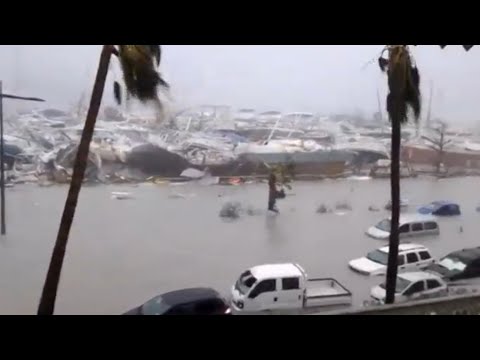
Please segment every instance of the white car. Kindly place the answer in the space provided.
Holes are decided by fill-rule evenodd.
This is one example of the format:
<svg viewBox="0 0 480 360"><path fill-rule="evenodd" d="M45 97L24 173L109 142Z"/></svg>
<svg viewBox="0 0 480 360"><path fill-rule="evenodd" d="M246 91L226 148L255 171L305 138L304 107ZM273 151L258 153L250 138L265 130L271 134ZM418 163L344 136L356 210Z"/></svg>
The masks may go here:
<svg viewBox="0 0 480 360"><path fill-rule="evenodd" d="M409 215L404 215L400 217L399 236L401 238L406 238L426 236L438 236L440 232L438 223L434 217L425 215L415 214L411 214ZM391 219L389 218L383 220L376 225L368 229L366 233L369 236L376 239L385 240L390 239Z"/></svg>
<svg viewBox="0 0 480 360"><path fill-rule="evenodd" d="M448 285L441 277L433 273L427 272L411 272L398 275L396 284L395 303L397 304L417 300L440 297L448 295ZM385 304L386 296L386 284L384 283L371 289L371 296L375 303L380 304Z"/></svg>
<svg viewBox="0 0 480 360"><path fill-rule="evenodd" d="M425 246L416 244L399 244L398 267L398 272L414 271L425 268L431 265L435 262L429 250ZM350 261L349 266L351 269L361 274L373 276L386 274L387 270L389 251L389 246L378 249L367 254L365 257Z"/></svg>

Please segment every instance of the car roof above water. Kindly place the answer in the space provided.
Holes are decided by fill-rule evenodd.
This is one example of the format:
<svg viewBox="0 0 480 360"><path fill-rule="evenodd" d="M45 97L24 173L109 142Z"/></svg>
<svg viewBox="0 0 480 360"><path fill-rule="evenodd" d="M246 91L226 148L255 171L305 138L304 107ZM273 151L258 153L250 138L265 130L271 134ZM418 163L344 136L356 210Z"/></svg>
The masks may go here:
<svg viewBox="0 0 480 360"><path fill-rule="evenodd" d="M250 269L250 271L255 278L260 279L287 278L290 277L301 277L304 275L300 267L295 264L291 263L289 264L271 264L256 266Z"/></svg>
<svg viewBox="0 0 480 360"><path fill-rule="evenodd" d="M439 280L440 278L439 276L433 273L429 272L411 272L407 273L403 273L397 276L399 277L406 280L411 282L415 282L423 280Z"/></svg>
<svg viewBox="0 0 480 360"><path fill-rule="evenodd" d="M400 217L400 225L407 224L415 222L433 222L437 223L437 221L435 217L434 216L416 213L413 213L409 214L402 214ZM388 217L387 220L391 220L391 217Z"/></svg>
<svg viewBox="0 0 480 360"><path fill-rule="evenodd" d="M464 262L467 263L480 259L480 247L475 247L477 248L471 248L465 249L458 251L453 252L446 256L447 257L455 257Z"/></svg>
<svg viewBox="0 0 480 360"><path fill-rule="evenodd" d="M209 288L189 288L191 289L186 289L174 291L160 295L161 299L170 305L174 305L207 300L214 298L219 298L220 294L216 290Z"/></svg>
<svg viewBox="0 0 480 360"><path fill-rule="evenodd" d="M414 250L423 250L428 251L428 250L425 246L417 244L407 243L401 243L403 244L399 244L399 252L404 252ZM380 251L388 254L389 252L389 246L387 246L379 249Z"/></svg>
<svg viewBox="0 0 480 360"><path fill-rule="evenodd" d="M405 214L400 217L400 224L405 224L415 222L433 222L437 223L437 221L435 217L427 215L417 214Z"/></svg>

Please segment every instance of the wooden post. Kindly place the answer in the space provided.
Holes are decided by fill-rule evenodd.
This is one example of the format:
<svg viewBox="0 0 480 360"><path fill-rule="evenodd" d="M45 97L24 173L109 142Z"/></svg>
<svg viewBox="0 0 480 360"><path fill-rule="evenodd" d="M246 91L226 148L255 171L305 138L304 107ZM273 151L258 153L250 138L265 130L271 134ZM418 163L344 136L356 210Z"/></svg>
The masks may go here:
<svg viewBox="0 0 480 360"><path fill-rule="evenodd" d="M1 184L0 185L0 209L1 213L0 218L0 226L1 236L6 235L6 223L5 200L5 172L4 151L5 153L4 144L4 138L3 105L3 85L1 80L0 82L0 180Z"/></svg>

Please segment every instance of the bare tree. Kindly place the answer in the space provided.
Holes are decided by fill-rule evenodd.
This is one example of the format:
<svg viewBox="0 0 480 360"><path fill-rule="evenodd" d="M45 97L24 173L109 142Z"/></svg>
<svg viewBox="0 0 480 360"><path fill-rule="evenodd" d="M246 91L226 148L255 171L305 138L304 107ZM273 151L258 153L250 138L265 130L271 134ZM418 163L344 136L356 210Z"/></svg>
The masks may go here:
<svg viewBox="0 0 480 360"><path fill-rule="evenodd" d="M452 140L446 138L447 126L444 122L439 122L438 126L431 129L434 133L435 137L422 136L422 138L428 142L427 145L429 148L436 152L437 156L436 157L436 173L440 174L442 165L444 161L445 151L446 147L451 144Z"/></svg>

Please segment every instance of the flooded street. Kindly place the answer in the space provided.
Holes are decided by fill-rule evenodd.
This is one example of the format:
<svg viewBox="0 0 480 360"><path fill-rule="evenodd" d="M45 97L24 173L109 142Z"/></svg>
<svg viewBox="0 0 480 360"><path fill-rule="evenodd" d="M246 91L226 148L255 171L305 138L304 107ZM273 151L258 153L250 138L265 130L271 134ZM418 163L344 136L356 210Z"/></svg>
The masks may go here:
<svg viewBox="0 0 480 360"><path fill-rule="evenodd" d="M191 286L212 286L225 294L241 272L253 265L276 262L299 262L312 277L335 277L353 292L355 305L369 298L370 287L380 282L379 278L369 279L351 272L347 265L349 260L362 256L368 251L387 244L383 241L371 239L364 235L366 229L389 214L382 209L389 199L389 181L344 181L340 180L311 183L295 183L288 199L277 202L281 215L274 218L265 214L254 216L246 215L231 223L219 219L219 212L225 201L234 200L263 211L267 204L267 184L259 184L236 187L205 187L188 184L183 186L157 185L84 187L82 193L67 252L56 308L56 314L119 314L163 292ZM67 193L67 187L40 188L36 186L20 186L7 190L7 237L0 239L0 314L35 314ZM476 207L480 205L480 197L477 193L479 178L438 180L402 180L402 197L410 200L410 210L423 203L435 200L451 200L461 204L463 215L455 219L440 219L441 237L414 240L425 245L438 257L461 248L480 245L477 232L480 220ZM331 214L318 215L315 211L321 203L333 208L337 202L348 202L354 210L342 216ZM110 194L116 191L131 192L134 200L113 200ZM381 212L368 212L371 205L381 208Z"/></svg>

